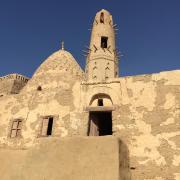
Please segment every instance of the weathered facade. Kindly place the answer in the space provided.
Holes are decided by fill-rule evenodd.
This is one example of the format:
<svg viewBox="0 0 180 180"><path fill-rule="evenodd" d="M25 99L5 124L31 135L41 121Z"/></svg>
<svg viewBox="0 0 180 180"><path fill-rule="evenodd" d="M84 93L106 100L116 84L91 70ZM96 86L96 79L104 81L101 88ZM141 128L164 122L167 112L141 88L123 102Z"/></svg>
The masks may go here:
<svg viewBox="0 0 180 180"><path fill-rule="evenodd" d="M82 180L86 179L93 180L180 180L180 70L169 71L153 74L124 77L119 77L118 57L116 52L115 39L115 29L111 15L107 10L102 10L96 14L93 25L90 45L87 54L87 60L86 67L84 72L70 53L62 49L54 53L45 60L30 79L20 75L14 74L0 78L0 162L1 160L0 175L2 180L45 180L49 179L54 180L70 180L75 179Z"/></svg>

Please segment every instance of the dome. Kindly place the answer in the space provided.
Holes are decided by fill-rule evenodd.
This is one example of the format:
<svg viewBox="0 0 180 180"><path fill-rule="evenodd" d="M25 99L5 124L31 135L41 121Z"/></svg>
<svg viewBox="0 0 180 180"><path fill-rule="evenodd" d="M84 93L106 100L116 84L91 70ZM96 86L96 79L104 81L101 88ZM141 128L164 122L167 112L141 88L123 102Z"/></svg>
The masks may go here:
<svg viewBox="0 0 180 180"><path fill-rule="evenodd" d="M37 78L42 75L44 76L48 75L58 74L62 74L63 72L63 76L67 76L67 74L71 76L72 76L77 79L82 78L84 73L83 71L72 55L68 51L62 50L60 50L54 53L45 60L36 71L33 76L32 79Z"/></svg>
<svg viewBox="0 0 180 180"><path fill-rule="evenodd" d="M68 52L62 49L54 53L47 58L39 67L35 72L33 76L27 84L25 90L30 92L33 88L34 90L39 89L49 89L53 90L57 88L61 88L65 86L66 88L70 88L75 82L79 81L79 82L83 80L84 76L84 72L83 71L72 55Z"/></svg>

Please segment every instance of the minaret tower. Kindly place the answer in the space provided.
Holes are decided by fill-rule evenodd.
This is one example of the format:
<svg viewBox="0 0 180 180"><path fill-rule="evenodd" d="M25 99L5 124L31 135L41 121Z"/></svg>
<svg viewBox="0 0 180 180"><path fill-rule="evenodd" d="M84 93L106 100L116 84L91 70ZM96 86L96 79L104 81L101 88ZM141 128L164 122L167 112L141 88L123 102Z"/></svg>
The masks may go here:
<svg viewBox="0 0 180 180"><path fill-rule="evenodd" d="M105 81L112 78L118 77L118 60L116 52L115 41L115 26L113 23L112 15L107 11L103 9L101 11L96 14L93 25L91 37L90 44L88 51L87 59L86 64L86 76L87 80L104 81Z"/></svg>

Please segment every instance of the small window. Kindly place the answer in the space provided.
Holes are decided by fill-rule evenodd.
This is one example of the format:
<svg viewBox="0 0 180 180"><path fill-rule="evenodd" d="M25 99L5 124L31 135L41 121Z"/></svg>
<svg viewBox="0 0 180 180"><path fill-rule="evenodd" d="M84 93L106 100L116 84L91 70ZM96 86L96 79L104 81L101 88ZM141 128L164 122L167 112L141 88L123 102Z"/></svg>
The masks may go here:
<svg viewBox="0 0 180 180"><path fill-rule="evenodd" d="M42 87L40 86L38 86L37 89L37 91L42 91Z"/></svg>
<svg viewBox="0 0 180 180"><path fill-rule="evenodd" d="M105 36L101 37L101 47L103 48L107 48L107 45L108 37L103 37Z"/></svg>
<svg viewBox="0 0 180 180"><path fill-rule="evenodd" d="M98 99L98 106L103 106L103 99Z"/></svg>
<svg viewBox="0 0 180 180"><path fill-rule="evenodd" d="M14 120L12 123L11 131L10 136L12 138L21 137L21 132L22 124L22 120L16 119L18 120Z"/></svg>
<svg viewBox="0 0 180 180"><path fill-rule="evenodd" d="M104 23L104 13L102 12L100 16L100 23Z"/></svg>
<svg viewBox="0 0 180 180"><path fill-rule="evenodd" d="M51 136L52 135L53 121L53 117L44 117L42 123L41 136Z"/></svg>

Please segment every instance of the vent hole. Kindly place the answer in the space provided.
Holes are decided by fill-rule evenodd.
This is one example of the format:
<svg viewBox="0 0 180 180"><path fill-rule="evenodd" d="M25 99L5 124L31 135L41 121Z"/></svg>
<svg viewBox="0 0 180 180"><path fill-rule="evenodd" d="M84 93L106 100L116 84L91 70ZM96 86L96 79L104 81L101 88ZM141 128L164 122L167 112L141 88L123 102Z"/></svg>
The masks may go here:
<svg viewBox="0 0 180 180"><path fill-rule="evenodd" d="M42 91L42 87L40 86L38 86L37 90L40 91Z"/></svg>

